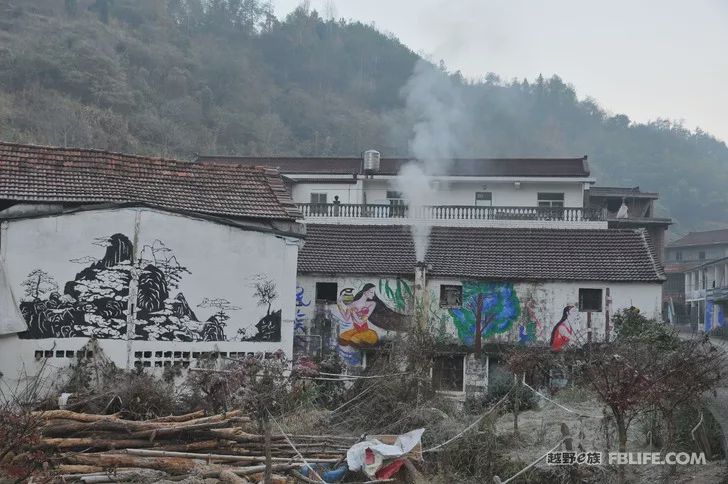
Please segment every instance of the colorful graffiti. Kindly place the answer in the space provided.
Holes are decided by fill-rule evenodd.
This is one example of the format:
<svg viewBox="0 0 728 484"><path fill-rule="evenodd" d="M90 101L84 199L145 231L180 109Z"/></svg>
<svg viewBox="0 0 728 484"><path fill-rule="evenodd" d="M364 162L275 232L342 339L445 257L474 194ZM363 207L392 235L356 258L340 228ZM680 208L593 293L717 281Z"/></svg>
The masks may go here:
<svg viewBox="0 0 728 484"><path fill-rule="evenodd" d="M379 342L379 332L370 327L370 323L381 330L398 332L407 330L408 320L407 316L394 310L378 297L375 284L367 283L355 295L352 288L347 288L342 290L336 306L336 312L342 330L339 335L339 345L363 348L374 346Z"/></svg>
<svg viewBox="0 0 728 484"><path fill-rule="evenodd" d="M389 279L380 279L379 284L379 293L385 295L387 299L391 302L394 310L401 313L407 312L413 300L413 292L407 282L401 279L397 279L393 289Z"/></svg>
<svg viewBox="0 0 728 484"><path fill-rule="evenodd" d="M529 294L525 303L522 304L524 310L522 312L521 317L521 321L518 326L518 342L521 344L531 344L543 338L544 329L545 329L537 313L537 303L533 295Z"/></svg>
<svg viewBox="0 0 728 484"><path fill-rule="evenodd" d="M306 315L301 308L310 306L311 302L310 299L308 302L304 302L304 288L300 286L297 286L296 293L296 312L294 322L294 334L299 335L306 333L305 323L306 319Z"/></svg>
<svg viewBox="0 0 728 484"><path fill-rule="evenodd" d="M338 329L338 339L336 343L336 351L348 365L360 365L362 361L362 349L377 347L389 332L403 332L408 330L409 318L405 311L411 306L411 288L403 281L391 282L381 279L378 285L363 281L358 290L350 286L340 291L337 302L326 307L326 317L333 322Z"/></svg>
<svg viewBox="0 0 728 484"><path fill-rule="evenodd" d="M578 310L574 307L576 306L568 305L563 309L562 317L554 326L551 333L550 344L552 351L557 352L561 351L564 347L568 346L573 339L577 336L574 331L573 324L577 316Z"/></svg>
<svg viewBox="0 0 728 484"><path fill-rule="evenodd" d="M726 326L725 312L723 306L712 301L706 301L705 312L705 319L704 323L705 331L708 332L717 328L722 328Z"/></svg>
<svg viewBox="0 0 728 484"><path fill-rule="evenodd" d="M512 283L488 282L464 282L463 287L463 306L456 308L450 308L449 311L458 333L459 338L465 345L474 347L475 351L480 352L482 345L482 339L493 335L507 332L511 330L521 311L520 303Z"/></svg>

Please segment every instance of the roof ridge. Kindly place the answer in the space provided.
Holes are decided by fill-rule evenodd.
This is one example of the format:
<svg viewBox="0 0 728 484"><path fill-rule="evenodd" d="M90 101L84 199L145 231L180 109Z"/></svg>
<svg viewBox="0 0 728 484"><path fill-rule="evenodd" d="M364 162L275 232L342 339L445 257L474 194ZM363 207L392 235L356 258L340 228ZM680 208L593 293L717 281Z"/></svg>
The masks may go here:
<svg viewBox="0 0 728 484"><path fill-rule="evenodd" d="M22 148L34 148L43 150L66 151L76 151L101 154L121 156L131 158L150 160L169 161L183 163L192 163L187 161L181 160L174 158L166 158L162 156L139 155L95 148L69 147L49 145L42 145L30 143L23 143L11 142L0 140L0 146L6 146Z"/></svg>
<svg viewBox="0 0 728 484"><path fill-rule="evenodd" d="M281 205L292 218L297 219L303 218L303 215L296 204L291 197L286 188L279 170L271 167L256 167L254 168L259 168L263 170L267 180L268 186Z"/></svg>
<svg viewBox="0 0 728 484"><path fill-rule="evenodd" d="M666 280L666 275L664 271L664 265L659 262L657 258L657 252L652 239L645 228L639 228L635 230L640 236L647 249L651 262L657 274L662 277L663 280Z"/></svg>

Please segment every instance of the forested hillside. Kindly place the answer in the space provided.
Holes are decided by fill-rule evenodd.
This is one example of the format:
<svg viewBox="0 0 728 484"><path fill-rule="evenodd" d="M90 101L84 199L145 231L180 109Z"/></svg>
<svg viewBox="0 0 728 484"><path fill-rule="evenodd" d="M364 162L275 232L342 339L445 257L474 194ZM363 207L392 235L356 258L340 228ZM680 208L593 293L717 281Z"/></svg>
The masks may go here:
<svg viewBox="0 0 728 484"><path fill-rule="evenodd" d="M407 155L414 120L401 94L419 57L395 38L360 23L323 19L315 12L302 7L283 20L273 17L270 6L255 0L0 0L0 139L43 144L77 146L187 158L196 153L267 155L353 155L372 147L386 155ZM626 115L613 115L591 100L578 100L574 88L558 78L505 81L492 74L474 82L440 67L463 102L463 121L458 128L458 156L588 156L600 184L630 185L661 192L664 212L676 218L678 231L728 225L728 147L705 132L692 132L670 122L632 123Z"/></svg>

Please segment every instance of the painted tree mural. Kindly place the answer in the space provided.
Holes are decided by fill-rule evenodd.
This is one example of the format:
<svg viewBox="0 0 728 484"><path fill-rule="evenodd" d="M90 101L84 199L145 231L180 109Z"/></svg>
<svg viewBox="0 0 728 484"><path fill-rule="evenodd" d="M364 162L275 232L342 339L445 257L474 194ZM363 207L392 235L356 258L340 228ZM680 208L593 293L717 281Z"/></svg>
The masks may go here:
<svg viewBox="0 0 728 484"><path fill-rule="evenodd" d="M257 281L252 284L254 290L254 296L257 300L258 306L266 307L266 315L261 318L255 326L257 331L253 336L248 336L244 333L240 334L241 338L245 341L281 341L281 333L282 309L273 310L273 304L279 297L278 290L274 281L267 279L263 274L256 275Z"/></svg>
<svg viewBox="0 0 728 484"><path fill-rule="evenodd" d="M31 272L23 283L25 296L30 299L37 301L47 294L58 290L58 286L53 277L46 272L40 269L36 269Z"/></svg>
<svg viewBox="0 0 728 484"><path fill-rule="evenodd" d="M468 346L473 346L475 351L478 355L482 348L482 339L511 330L521 311L520 304L512 283L488 282L464 282L463 287L463 306L449 310L461 341Z"/></svg>

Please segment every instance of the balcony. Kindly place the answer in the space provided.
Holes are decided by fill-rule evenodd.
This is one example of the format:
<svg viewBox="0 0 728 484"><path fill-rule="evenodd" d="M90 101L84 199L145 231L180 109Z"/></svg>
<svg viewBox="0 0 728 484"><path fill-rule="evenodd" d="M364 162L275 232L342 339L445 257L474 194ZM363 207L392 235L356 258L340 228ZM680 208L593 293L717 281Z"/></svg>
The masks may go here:
<svg viewBox="0 0 728 484"><path fill-rule="evenodd" d="M405 223L409 221L431 221L438 225L499 225L499 222L523 222L515 225L532 226L540 226L564 223L569 224L584 223L589 227L591 222L606 228L606 220L602 209L557 207L525 207L453 205L427 206L414 209L405 205L375 204L321 204L299 203L298 207L308 223L365 223Z"/></svg>
<svg viewBox="0 0 728 484"><path fill-rule="evenodd" d="M728 287L723 286L719 287L710 288L706 290L706 299L714 301L728 301Z"/></svg>

